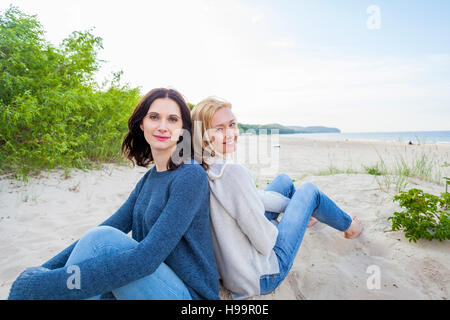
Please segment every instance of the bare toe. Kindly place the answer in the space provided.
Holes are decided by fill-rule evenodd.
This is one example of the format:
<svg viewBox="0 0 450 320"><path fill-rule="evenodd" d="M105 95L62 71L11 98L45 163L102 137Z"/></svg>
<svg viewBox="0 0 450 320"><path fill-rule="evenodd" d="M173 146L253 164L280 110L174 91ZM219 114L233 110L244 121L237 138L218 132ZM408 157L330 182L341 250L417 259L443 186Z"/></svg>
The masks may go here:
<svg viewBox="0 0 450 320"><path fill-rule="evenodd" d="M348 239L352 239L358 237L361 233L363 230L363 226L360 220L355 216L353 216L351 225L344 233L344 237Z"/></svg>

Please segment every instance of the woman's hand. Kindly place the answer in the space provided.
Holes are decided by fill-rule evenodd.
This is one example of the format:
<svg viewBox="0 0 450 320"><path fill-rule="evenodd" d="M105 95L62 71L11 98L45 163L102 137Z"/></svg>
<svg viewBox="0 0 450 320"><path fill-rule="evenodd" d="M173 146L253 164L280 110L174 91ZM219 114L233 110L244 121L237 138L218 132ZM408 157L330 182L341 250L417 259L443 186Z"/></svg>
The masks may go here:
<svg viewBox="0 0 450 320"><path fill-rule="evenodd" d="M36 285L36 281L38 281L37 276L49 271L51 270L40 266L37 267L30 267L24 270L17 278L12 285L9 295L8 300L23 300L34 299L38 298L33 296L30 286Z"/></svg>

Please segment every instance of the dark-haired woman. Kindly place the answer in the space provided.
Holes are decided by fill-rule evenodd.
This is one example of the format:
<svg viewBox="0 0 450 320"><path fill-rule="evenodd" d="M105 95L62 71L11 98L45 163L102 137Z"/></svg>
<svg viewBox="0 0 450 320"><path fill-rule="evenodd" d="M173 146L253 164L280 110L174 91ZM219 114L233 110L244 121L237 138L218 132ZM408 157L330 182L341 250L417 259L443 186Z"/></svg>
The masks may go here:
<svg viewBox="0 0 450 320"><path fill-rule="evenodd" d="M106 297L120 299L168 299L172 300L205 299L218 299L219 283L210 230L209 209L209 192L207 176L203 168L192 161L191 124L190 111L182 96L176 90L160 88L151 91L141 99L128 122L129 131L122 145L122 153L135 164L146 167L150 164L155 164L140 180L125 203L107 220L90 230L77 241L40 267L31 267L22 272L13 284L8 299L98 299ZM132 238L126 234L132 230Z"/></svg>

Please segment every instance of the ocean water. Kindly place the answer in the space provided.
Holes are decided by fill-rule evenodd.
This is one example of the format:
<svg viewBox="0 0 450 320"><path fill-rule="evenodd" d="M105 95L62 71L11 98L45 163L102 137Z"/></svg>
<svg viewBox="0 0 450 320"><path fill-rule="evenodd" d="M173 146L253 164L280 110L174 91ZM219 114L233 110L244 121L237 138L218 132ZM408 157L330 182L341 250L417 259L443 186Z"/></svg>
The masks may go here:
<svg viewBox="0 0 450 320"><path fill-rule="evenodd" d="M284 136L295 136L310 139L324 139L349 140L372 141L381 141L402 142L409 143L410 141L414 144L439 144L441 143L450 144L450 131L414 131L412 132L374 132L352 133L326 133L304 134L287 134Z"/></svg>

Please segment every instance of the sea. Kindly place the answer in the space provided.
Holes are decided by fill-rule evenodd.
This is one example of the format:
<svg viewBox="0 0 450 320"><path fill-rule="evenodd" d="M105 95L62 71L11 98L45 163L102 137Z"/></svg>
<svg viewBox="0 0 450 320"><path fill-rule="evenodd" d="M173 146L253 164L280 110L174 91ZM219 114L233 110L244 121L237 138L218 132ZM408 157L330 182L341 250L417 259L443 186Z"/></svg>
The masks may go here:
<svg viewBox="0 0 450 320"><path fill-rule="evenodd" d="M450 144L450 131L413 131L409 132L363 132L359 133L355 132L344 133L321 133L305 134L301 133L295 134L287 134L282 136L294 136L309 139L322 139L326 140L329 139L344 140L377 141L402 142L416 144Z"/></svg>

